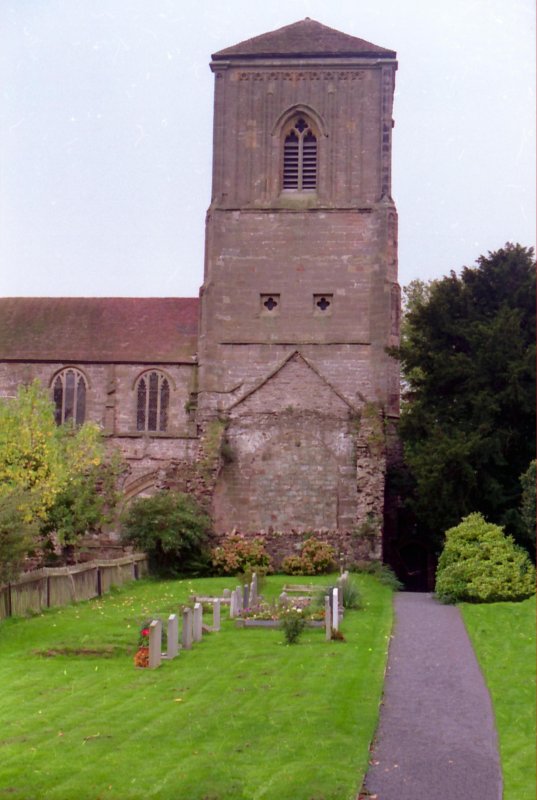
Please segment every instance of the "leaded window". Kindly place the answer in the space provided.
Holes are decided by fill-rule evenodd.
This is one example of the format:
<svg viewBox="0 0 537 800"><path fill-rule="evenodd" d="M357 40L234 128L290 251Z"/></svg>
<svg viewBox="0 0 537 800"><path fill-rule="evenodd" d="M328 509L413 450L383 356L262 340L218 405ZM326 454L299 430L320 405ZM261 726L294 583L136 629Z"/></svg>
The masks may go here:
<svg viewBox="0 0 537 800"><path fill-rule="evenodd" d="M168 425L168 415L170 391L169 382L165 375L157 371L152 371L144 374L139 380L136 388L137 396L136 426L138 431L157 432L166 432Z"/></svg>
<svg viewBox="0 0 537 800"><path fill-rule="evenodd" d="M81 426L85 421L86 409L86 395L87 387L85 378L81 372L74 368L66 368L59 373L53 381L52 390L56 424L60 425L70 421Z"/></svg>
<svg viewBox="0 0 537 800"><path fill-rule="evenodd" d="M311 128L304 118L300 118L293 122L284 139L283 168L283 190L314 191L317 187L317 139Z"/></svg>

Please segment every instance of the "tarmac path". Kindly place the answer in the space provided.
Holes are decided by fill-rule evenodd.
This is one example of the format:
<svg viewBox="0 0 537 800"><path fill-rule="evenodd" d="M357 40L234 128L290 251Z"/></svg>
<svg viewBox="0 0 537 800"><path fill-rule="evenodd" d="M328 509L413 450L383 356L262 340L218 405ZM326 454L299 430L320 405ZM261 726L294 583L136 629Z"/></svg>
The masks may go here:
<svg viewBox="0 0 537 800"><path fill-rule="evenodd" d="M365 792L384 800L502 800L502 778L491 701L458 608L438 603L430 594L400 593L395 596L395 624L391 643L379 725L365 782Z"/></svg>

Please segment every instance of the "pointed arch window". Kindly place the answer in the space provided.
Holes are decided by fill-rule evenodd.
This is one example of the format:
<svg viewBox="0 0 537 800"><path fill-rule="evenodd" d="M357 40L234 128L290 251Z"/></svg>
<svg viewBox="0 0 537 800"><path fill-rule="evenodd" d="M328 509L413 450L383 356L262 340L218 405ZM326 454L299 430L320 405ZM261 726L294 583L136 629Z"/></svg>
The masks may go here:
<svg viewBox="0 0 537 800"><path fill-rule="evenodd" d="M87 384L84 376L77 368L68 368L61 371L54 380L52 386L52 391L56 424L60 425L70 421L80 426L85 422Z"/></svg>
<svg viewBox="0 0 537 800"><path fill-rule="evenodd" d="M309 124L303 116L292 121L284 138L283 161L283 189L298 191L315 191L317 187L317 138Z"/></svg>
<svg viewBox="0 0 537 800"><path fill-rule="evenodd" d="M139 380L136 389L137 402L136 425L138 431L153 432L165 432L168 427L168 415L170 391L169 381L164 374L158 371L152 371L144 374Z"/></svg>

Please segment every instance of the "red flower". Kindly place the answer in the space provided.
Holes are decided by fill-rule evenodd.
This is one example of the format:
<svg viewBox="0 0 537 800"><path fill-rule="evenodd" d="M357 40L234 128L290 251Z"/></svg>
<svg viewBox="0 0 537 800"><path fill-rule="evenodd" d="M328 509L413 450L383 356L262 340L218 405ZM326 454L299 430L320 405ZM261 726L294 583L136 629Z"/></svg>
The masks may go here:
<svg viewBox="0 0 537 800"><path fill-rule="evenodd" d="M149 636L149 632L150 632L148 628L146 628L142 630L141 633L142 636Z"/></svg>

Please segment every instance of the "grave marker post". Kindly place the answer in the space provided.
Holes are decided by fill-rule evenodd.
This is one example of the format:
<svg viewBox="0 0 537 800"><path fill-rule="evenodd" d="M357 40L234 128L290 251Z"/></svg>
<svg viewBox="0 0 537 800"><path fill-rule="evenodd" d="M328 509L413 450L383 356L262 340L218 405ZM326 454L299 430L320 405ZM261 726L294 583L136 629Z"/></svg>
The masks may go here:
<svg viewBox="0 0 537 800"><path fill-rule="evenodd" d="M162 624L161 620L154 620L150 623L149 630L149 668L152 669L159 667L161 663L162 635Z"/></svg>
<svg viewBox="0 0 537 800"><path fill-rule="evenodd" d="M336 631L339 630L339 591L337 587L332 590L332 626Z"/></svg>
<svg viewBox="0 0 537 800"><path fill-rule="evenodd" d="M182 643L183 649L192 649L193 632L192 611L193 610L189 607L183 609Z"/></svg>
<svg viewBox="0 0 537 800"><path fill-rule="evenodd" d="M178 618L176 614L170 614L168 619L167 630L167 643L166 658L170 660L176 657L178 653Z"/></svg>
<svg viewBox="0 0 537 800"><path fill-rule="evenodd" d="M201 641L202 637L202 614L203 612L201 603L197 602L194 606L193 619L193 642L197 642Z"/></svg>

